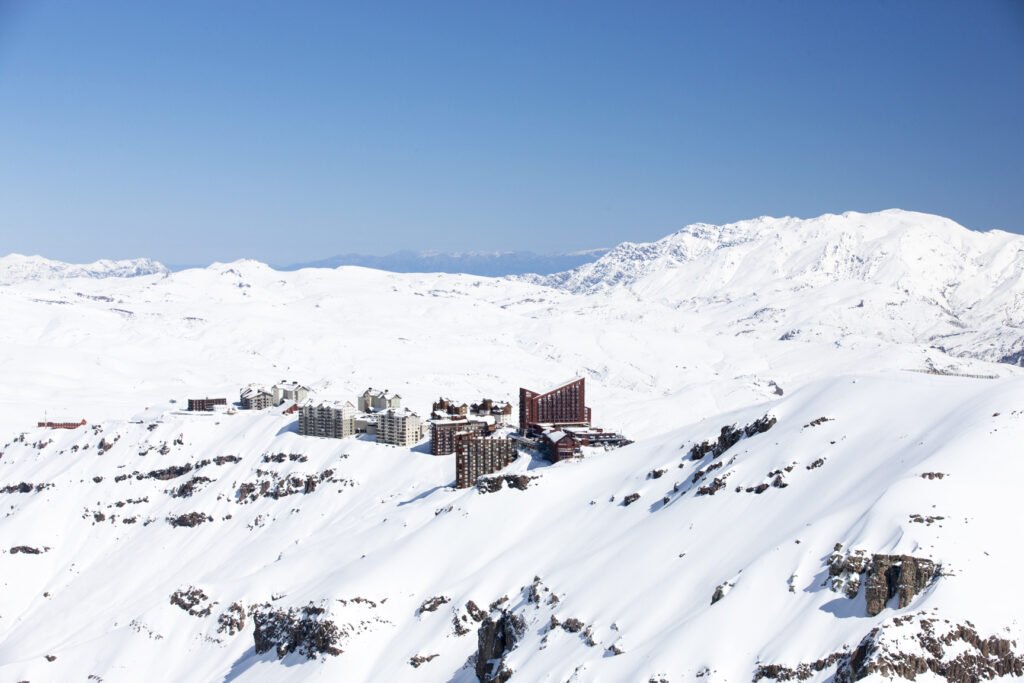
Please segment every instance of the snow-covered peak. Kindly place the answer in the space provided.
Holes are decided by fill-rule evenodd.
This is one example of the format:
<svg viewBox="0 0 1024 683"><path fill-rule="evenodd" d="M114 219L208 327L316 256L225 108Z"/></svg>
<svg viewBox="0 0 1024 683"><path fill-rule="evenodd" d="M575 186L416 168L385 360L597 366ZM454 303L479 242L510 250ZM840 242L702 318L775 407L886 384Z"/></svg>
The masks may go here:
<svg viewBox="0 0 1024 683"><path fill-rule="evenodd" d="M27 256L19 254L11 254L0 258L0 284L8 284L21 281L33 280L84 278L132 277L168 273L168 269L158 262L148 258L121 260L99 260L89 264L73 264L52 260L39 256Z"/></svg>
<svg viewBox="0 0 1024 683"><path fill-rule="evenodd" d="M807 286L851 279L899 288L937 298L951 286L969 283L988 291L1010 278L1017 279L1024 270L1024 238L1000 231L974 232L946 218L917 212L892 209L873 213L846 212L807 219L761 217L718 226L701 223L690 225L653 243L623 243L593 263L548 278L545 283L579 293L592 293L626 285L645 295L674 300L726 292L744 294L781 281Z"/></svg>

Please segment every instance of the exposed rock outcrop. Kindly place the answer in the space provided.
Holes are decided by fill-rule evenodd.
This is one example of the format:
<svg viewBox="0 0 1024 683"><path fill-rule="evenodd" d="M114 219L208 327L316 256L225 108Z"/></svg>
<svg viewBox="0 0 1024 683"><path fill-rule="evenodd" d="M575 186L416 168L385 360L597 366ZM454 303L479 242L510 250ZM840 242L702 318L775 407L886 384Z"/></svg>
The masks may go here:
<svg viewBox="0 0 1024 683"><path fill-rule="evenodd" d="M710 454L713 458L717 458L743 438L766 432L777 423L776 418L767 415L741 428L737 428L733 425L723 426L717 441L708 441L692 446L689 452L689 457L693 460L698 460Z"/></svg>
<svg viewBox="0 0 1024 683"><path fill-rule="evenodd" d="M867 615L872 616L879 614L891 597L898 596L898 609L906 608L917 594L921 592L936 575L938 569L935 563L929 560L906 555L876 555L872 557L865 594L867 602Z"/></svg>
<svg viewBox="0 0 1024 683"><path fill-rule="evenodd" d="M511 678L513 672L505 665L504 657L513 650L525 631L525 620L520 616L503 609L496 620L489 615L485 617L478 630L478 644L476 656L476 674L479 681L484 682L496 681L503 683Z"/></svg>
<svg viewBox="0 0 1024 683"><path fill-rule="evenodd" d="M195 527L205 522L214 521L210 515L200 512L192 512L176 516L170 516L165 519L172 527Z"/></svg>
<svg viewBox="0 0 1024 683"><path fill-rule="evenodd" d="M1016 643L995 636L981 637L970 622L957 624L920 614L915 616L898 617L872 630L849 655L840 661L834 679L836 683L850 683L870 676L914 680L918 674L930 673L952 683L971 683L1006 676L1024 677L1024 657L1016 651Z"/></svg>
<svg viewBox="0 0 1024 683"><path fill-rule="evenodd" d="M439 656L438 654L432 654L428 655L417 655L410 658L409 663L413 668L417 668L423 664L431 661Z"/></svg>
<svg viewBox="0 0 1024 683"><path fill-rule="evenodd" d="M343 633L333 621L324 618L325 608L310 603L302 608L277 609L265 604L254 608L252 615L255 626L254 633L255 652L260 654L274 649L279 659L293 652L303 655L308 659L316 659L322 654L337 656L343 651L337 646Z"/></svg>
<svg viewBox="0 0 1024 683"><path fill-rule="evenodd" d="M209 597L199 588L192 586L185 588L176 590L170 597L170 603L182 609L192 616L201 617L206 617L210 615L213 607L216 603L212 603L202 606L205 603L209 601Z"/></svg>
<svg viewBox="0 0 1024 683"><path fill-rule="evenodd" d="M433 612L443 605L450 602L451 598L441 595L443 596L435 596L425 600L417 610L417 614L421 614L424 612Z"/></svg>
<svg viewBox="0 0 1024 683"><path fill-rule="evenodd" d="M10 548L9 553L12 554L27 554L38 555L47 552L49 548L40 549L29 546L23 545L21 546L17 546Z"/></svg>
<svg viewBox="0 0 1024 683"><path fill-rule="evenodd" d="M868 554L862 549L842 553L842 544L836 544L834 551L827 561L829 572L828 586L831 590L843 593L848 599L856 598L863 583L865 589L866 609L868 616L877 616L892 598L898 596L898 609L905 608L939 573L939 566L931 560L905 555Z"/></svg>
<svg viewBox="0 0 1024 683"><path fill-rule="evenodd" d="M213 480L207 477L201 476L196 476L183 483L178 486L168 490L167 493L174 498L185 498L191 496Z"/></svg>
<svg viewBox="0 0 1024 683"><path fill-rule="evenodd" d="M539 478L535 476L507 474L509 475L486 476L478 478L476 485L478 491L482 493L493 493L501 490L504 484L509 488L519 490L525 490L533 480Z"/></svg>
<svg viewBox="0 0 1024 683"><path fill-rule="evenodd" d="M246 620L246 611L240 603L236 602L229 606L227 610L218 616L218 633L226 633L231 637L245 628Z"/></svg>

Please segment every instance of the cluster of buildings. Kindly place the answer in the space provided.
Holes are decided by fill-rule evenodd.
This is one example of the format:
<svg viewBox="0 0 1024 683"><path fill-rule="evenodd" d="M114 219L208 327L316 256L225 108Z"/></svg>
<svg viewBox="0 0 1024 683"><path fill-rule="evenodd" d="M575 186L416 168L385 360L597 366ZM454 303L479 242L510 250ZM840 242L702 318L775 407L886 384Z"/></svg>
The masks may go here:
<svg viewBox="0 0 1024 683"><path fill-rule="evenodd" d="M346 438L362 434L376 435L378 443L406 447L416 445L424 436L424 424L417 414L401 406L401 397L386 390L377 391L370 388L357 398L357 406L348 401L322 401L318 403L308 399L298 404L299 435L335 438Z"/></svg>
<svg viewBox="0 0 1024 683"><path fill-rule="evenodd" d="M500 470L517 458L521 447L544 453L553 462L581 456L583 446L618 447L632 442L621 435L592 426L590 408L585 405L585 378L576 377L542 392L519 388L518 429L513 423L513 409L511 403L484 398L479 403L467 404L442 397L432 404L431 419L423 421L418 414L401 405L401 396L386 390L369 388L356 398L355 406L351 401L313 401L308 387L284 379L270 388L251 384L241 390L239 404L245 410L260 410L292 403L285 413L298 413L299 435L343 439L365 434L375 435L378 443L406 447L414 446L422 440L429 428L431 455L455 455L456 488L473 487L479 477ZM224 398L188 399L189 411L209 411L227 404Z"/></svg>
<svg viewBox="0 0 1024 683"><path fill-rule="evenodd" d="M441 397L432 405L432 414L435 419L457 418L490 418L498 425L512 425L513 417L512 405L507 402L494 401L487 398L482 399L480 403L476 403L469 405L465 403L459 403L447 398Z"/></svg>
<svg viewBox="0 0 1024 683"><path fill-rule="evenodd" d="M298 404L306 400L309 394L309 388L292 381L283 381L272 386L269 390L263 386L251 384L240 391L240 404L243 409L250 410L261 410L282 405L287 402Z"/></svg>
<svg viewBox="0 0 1024 683"><path fill-rule="evenodd" d="M618 447L632 443L620 434L605 431L591 425L591 409L585 405L585 378L573 378L541 393L520 387L519 429L525 443L545 452L548 458L554 462L569 458L582 456L582 446L595 446Z"/></svg>

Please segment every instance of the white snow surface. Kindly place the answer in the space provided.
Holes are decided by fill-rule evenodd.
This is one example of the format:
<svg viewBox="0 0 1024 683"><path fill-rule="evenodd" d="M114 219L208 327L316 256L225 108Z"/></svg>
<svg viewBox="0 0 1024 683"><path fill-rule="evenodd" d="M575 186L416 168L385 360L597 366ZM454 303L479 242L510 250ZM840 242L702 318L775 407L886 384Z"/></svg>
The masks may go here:
<svg viewBox="0 0 1024 683"><path fill-rule="evenodd" d="M653 245L621 245L596 263L550 280L389 273L353 267L278 272L251 260L126 279L20 280L0 289L0 452L0 489L30 482L34 491L0 494L0 680L207 681L473 681L477 622L461 620L468 600L484 608L498 600L527 623L522 639L504 660L516 681L750 681L758 664L799 665L857 645L874 627L923 611L956 624L970 619L980 634L1023 641L1024 588L1015 579L1024 524L1015 495L1024 475L1024 378L1019 367L989 361L1016 351L1022 238L1002 233L972 233L938 217L891 211L811 219L759 219L723 227L692 226ZM623 432L636 444L553 465L524 454L508 471L536 477L525 490L454 490L454 456L431 457L426 442L410 448L297 436L296 417L277 410L191 415L180 410L187 397L236 397L240 386L291 379L310 386L314 396L353 397L367 386L388 386L422 415L437 396L515 401L519 387L538 388L576 374L585 377L595 425ZM909 554L941 563L943 573L907 606L867 617L863 589L853 600L824 586L836 543L869 553ZM341 655L315 658L254 652L253 618L235 636L217 632L218 618L232 603L300 607L313 601L342 629ZM239 503L241 484L279 476L319 476L331 469L314 491ZM690 460L689 447L766 415L777 418L773 429L742 440L716 459ZM214 604L207 616L193 616L169 601L174 590L199 587ZM241 458L165 480L144 477L148 472L230 455ZM79 421L90 423L75 431L36 429L36 420ZM212 519L195 527L172 527L166 520L196 511ZM589 626L589 637L549 626L552 616ZM209 479L187 498L168 493L198 475ZM780 470L787 486L747 493ZM537 577L545 599L535 606L523 597ZM451 599L431 613L418 608L435 595ZM726 484L711 496L697 493L717 476ZM925 368L994 378L922 374ZM45 550L38 555L9 552L20 545ZM410 657L438 655L414 668ZM910 515L942 517L929 525ZM263 455L296 454L280 463Z"/></svg>

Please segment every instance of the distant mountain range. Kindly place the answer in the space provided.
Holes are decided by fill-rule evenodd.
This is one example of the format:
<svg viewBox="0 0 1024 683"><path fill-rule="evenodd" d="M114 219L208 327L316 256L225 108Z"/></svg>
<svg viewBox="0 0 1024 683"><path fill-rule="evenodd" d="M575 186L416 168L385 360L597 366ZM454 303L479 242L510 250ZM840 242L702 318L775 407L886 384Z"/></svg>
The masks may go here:
<svg viewBox="0 0 1024 683"><path fill-rule="evenodd" d="M25 256L18 253L0 257L0 284L8 284L28 280L83 278L133 277L137 276L170 273L169 269L158 262L147 258L124 260L101 260L88 264L71 264L48 259L38 256Z"/></svg>
<svg viewBox="0 0 1024 683"><path fill-rule="evenodd" d="M420 251L404 250L381 256L360 254L344 254L317 261L295 264L278 268L288 271L306 268L336 268L342 266L357 266L402 273L427 272L459 273L495 277L510 275L535 274L546 275L570 270L595 261L609 251L607 247L567 253L539 254L529 251L484 252L479 251L448 253L433 251Z"/></svg>

